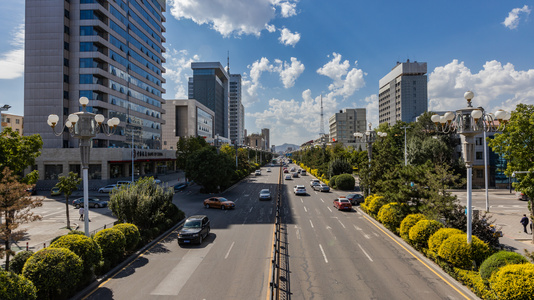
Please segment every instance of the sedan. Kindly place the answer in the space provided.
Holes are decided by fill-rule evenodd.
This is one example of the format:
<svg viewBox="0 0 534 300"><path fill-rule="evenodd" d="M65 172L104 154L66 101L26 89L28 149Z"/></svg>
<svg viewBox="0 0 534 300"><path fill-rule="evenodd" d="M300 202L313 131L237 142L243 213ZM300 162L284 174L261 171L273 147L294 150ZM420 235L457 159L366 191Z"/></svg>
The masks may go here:
<svg viewBox="0 0 534 300"><path fill-rule="evenodd" d="M256 170L255 172L255 176L257 176L261 175L261 170Z"/></svg>
<svg viewBox="0 0 534 300"><path fill-rule="evenodd" d="M317 186L318 185L313 186L314 190L317 190L323 192L328 192L330 191L330 187L326 184L325 183L321 183L321 184Z"/></svg>
<svg viewBox="0 0 534 300"><path fill-rule="evenodd" d="M317 179L312 180L310 181L310 185L312 188L317 185L320 185L321 182Z"/></svg>
<svg viewBox="0 0 534 300"><path fill-rule="evenodd" d="M113 189L117 188L117 185L115 184L111 184L113 185L108 185L104 187L99 188L98 192L101 193L111 193Z"/></svg>
<svg viewBox="0 0 534 300"><path fill-rule="evenodd" d="M209 235L210 229L210 221L208 217L204 215L196 215L190 217L185 221L183 226L180 230L178 234L178 242L180 245L194 243L202 244L203 239Z"/></svg>
<svg viewBox="0 0 534 300"><path fill-rule="evenodd" d="M343 197L335 200L334 199L333 206L339 210L352 210L352 206L351 202L347 199Z"/></svg>
<svg viewBox="0 0 534 300"><path fill-rule="evenodd" d="M61 195L61 192L59 188L57 187L53 187L50 192L50 196L54 196Z"/></svg>
<svg viewBox="0 0 534 300"><path fill-rule="evenodd" d="M527 201L529 200L529 197L525 194L522 192L516 192L516 196L518 200Z"/></svg>
<svg viewBox="0 0 534 300"><path fill-rule="evenodd" d="M298 178L299 176L297 172L293 172L292 175L293 178Z"/></svg>
<svg viewBox="0 0 534 300"><path fill-rule="evenodd" d="M286 174L284 179L287 180L292 180L292 178L290 174L287 175Z"/></svg>
<svg viewBox="0 0 534 300"><path fill-rule="evenodd" d="M187 188L187 183L181 183L174 185L174 187L173 187L175 192L183 190Z"/></svg>
<svg viewBox="0 0 534 300"><path fill-rule="evenodd" d="M228 209L235 208L235 204L234 202L222 197L210 197L212 198L205 199L203 203L204 207L209 208L213 207L214 208L219 208L223 210Z"/></svg>
<svg viewBox="0 0 534 300"><path fill-rule="evenodd" d="M271 200L271 194L269 189L262 189L259 194L259 200Z"/></svg>
<svg viewBox="0 0 534 300"><path fill-rule="evenodd" d="M91 209L91 207L98 208L107 207L108 203L109 202L101 200L98 198L89 197L88 200L88 205ZM82 197L83 198L78 198L74 200L73 200L72 204L77 208L84 206L84 198Z"/></svg>
<svg viewBox="0 0 534 300"><path fill-rule="evenodd" d="M302 185L297 185L295 186L294 187L294 191L295 195L299 195L299 194L303 195L307 195L307 193L305 187Z"/></svg>
<svg viewBox="0 0 534 300"><path fill-rule="evenodd" d="M349 194L345 197L350 200L353 205L356 205L364 202L364 196L360 194Z"/></svg>

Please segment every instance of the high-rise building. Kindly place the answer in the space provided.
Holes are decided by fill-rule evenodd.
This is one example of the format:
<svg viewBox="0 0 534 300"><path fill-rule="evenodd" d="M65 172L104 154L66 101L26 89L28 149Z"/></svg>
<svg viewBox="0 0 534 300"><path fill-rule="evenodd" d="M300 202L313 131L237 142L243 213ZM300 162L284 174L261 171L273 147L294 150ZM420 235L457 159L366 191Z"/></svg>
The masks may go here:
<svg viewBox="0 0 534 300"><path fill-rule="evenodd" d="M237 143L239 145L244 143L244 107L241 101L241 74L230 74L229 91L229 127L230 135L229 137L233 144Z"/></svg>
<svg viewBox="0 0 534 300"><path fill-rule="evenodd" d="M261 131L261 133L264 139L264 143L262 147L264 147L261 149L268 150L270 149L270 130L267 128L262 128Z"/></svg>
<svg viewBox="0 0 534 300"><path fill-rule="evenodd" d="M214 134L222 137L229 138L228 112L229 77L223 66L218 62L194 62L190 64L193 71L193 78L189 80L188 89L188 98L196 100L210 109L215 112L215 117Z"/></svg>
<svg viewBox="0 0 534 300"><path fill-rule="evenodd" d="M151 153L161 149L161 126L164 122L163 116L164 72L164 27L166 4L164 0L126 0L116 1L94 0L26 0L25 22L24 135L41 134L45 149L78 148L78 139L72 137L66 132L59 136L54 135L46 122L49 114L59 115L59 126L63 125L68 115L80 111L79 97L87 97L90 101L86 111L103 115L107 118L117 117L120 121L119 128L113 136L98 134L91 142L92 148L109 149L108 153L100 150L98 158L91 154L91 163L101 167L89 167L103 179L132 172L124 166L111 166L105 152L118 164L117 157L127 157L132 150L124 150L124 155L116 153L122 151L113 149L136 148ZM46 154L37 164L47 164ZM69 163L65 162L63 172L69 172Z"/></svg>
<svg viewBox="0 0 534 300"><path fill-rule="evenodd" d="M397 62L397 65L385 76L379 82L379 123L387 122L390 125L394 125L397 121L410 122L415 121L418 116L427 111L428 107L427 84L427 63L415 62L408 61L404 63Z"/></svg>
<svg viewBox="0 0 534 300"><path fill-rule="evenodd" d="M343 143L344 146L351 146L356 147L360 145L355 142L354 132L366 132L366 108L360 108L352 109L346 108L331 116L329 120L329 133L330 141L333 142ZM362 149L366 149L364 145Z"/></svg>

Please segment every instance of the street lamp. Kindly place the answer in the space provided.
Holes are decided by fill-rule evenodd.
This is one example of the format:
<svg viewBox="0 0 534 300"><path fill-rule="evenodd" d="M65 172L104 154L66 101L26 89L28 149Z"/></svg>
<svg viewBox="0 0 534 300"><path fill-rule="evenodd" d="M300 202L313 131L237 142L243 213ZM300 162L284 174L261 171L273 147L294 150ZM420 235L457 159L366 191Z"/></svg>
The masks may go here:
<svg viewBox="0 0 534 300"><path fill-rule="evenodd" d="M54 135L59 136L63 134L63 127L67 128L71 136L79 139L79 145L81 156L81 161L83 173L84 203L84 208L85 234L89 237L88 194L88 172L90 152L90 140L98 134L101 128L105 135L110 136L114 133L114 130L121 121L115 117L108 119L107 124L103 124L105 118L103 115L99 114L90 113L86 111L86 107L89 102L88 98L84 97L80 97L79 102L82 106L82 112L73 113L69 115L67 120L64 125L60 127L56 130L59 119L57 115L53 114L49 115L47 121L48 125L52 128Z"/></svg>
<svg viewBox="0 0 534 300"><path fill-rule="evenodd" d="M475 108L471 106L471 101L474 96L473 91L469 91L464 94L464 98L466 99L468 104L466 108L460 109L455 112L448 111L442 116L436 114L431 117L432 121L435 125L438 131L445 133L452 133L456 132L464 137L462 144L462 150L463 158L465 162L467 170L467 242L471 244L472 232L472 164L474 157L474 137L483 132L489 132L500 131L504 129L508 120L510 119L511 114L503 110L499 110L494 114L490 113L486 113L482 107ZM489 207L489 200L487 199L486 207Z"/></svg>
<svg viewBox="0 0 534 300"><path fill-rule="evenodd" d="M372 149L372 144L376 141L378 137L382 138L387 136L387 133L383 132L378 132L378 133L373 130L372 129L372 123L368 123L368 129L365 133L357 132L353 134L356 140L360 142L367 143L368 156L369 162L369 172L371 167ZM368 195L371 195L370 184L368 181Z"/></svg>
<svg viewBox="0 0 534 300"><path fill-rule="evenodd" d="M409 126L404 126L399 128L404 129L405 133L404 140L404 154L405 166L407 166L407 151L406 134L406 129L412 128Z"/></svg>

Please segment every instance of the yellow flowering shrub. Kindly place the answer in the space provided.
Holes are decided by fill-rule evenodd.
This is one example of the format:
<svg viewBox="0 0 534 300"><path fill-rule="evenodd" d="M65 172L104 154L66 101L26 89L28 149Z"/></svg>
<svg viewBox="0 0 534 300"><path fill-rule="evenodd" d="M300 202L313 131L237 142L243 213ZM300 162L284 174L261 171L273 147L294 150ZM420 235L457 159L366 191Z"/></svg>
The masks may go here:
<svg viewBox="0 0 534 300"><path fill-rule="evenodd" d="M378 220L387 228L394 233L398 233L398 228L405 215L404 210L402 205L396 202L383 205L380 209L378 213Z"/></svg>
<svg viewBox="0 0 534 300"><path fill-rule="evenodd" d="M428 240L430 236L444 226L440 222L433 220L419 220L415 225L410 228L409 233L409 238L413 246L419 250L428 248Z"/></svg>
<svg viewBox="0 0 534 300"><path fill-rule="evenodd" d="M440 257L447 261L455 267L466 269L478 268L483 261L488 257L491 251L489 245L485 243L475 236L472 236L472 240L470 244L468 244L466 234L455 234L448 237L441 245L438 252L439 257Z"/></svg>
<svg viewBox="0 0 534 300"><path fill-rule="evenodd" d="M490 283L493 290L499 299L516 300L522 300L533 299L534 291L534 264L528 263L526 264L518 264L506 265L492 275L490 279Z"/></svg>
<svg viewBox="0 0 534 300"><path fill-rule="evenodd" d="M459 229L453 228L441 228L430 237L428 243L429 250L436 253L438 252L441 245L446 239L452 235L457 234L463 234L464 232Z"/></svg>
<svg viewBox="0 0 534 300"><path fill-rule="evenodd" d="M370 200L369 204L366 204L367 212L369 214L373 216L374 218L377 215L380 209L383 205L387 204L387 200L382 196L375 196Z"/></svg>
<svg viewBox="0 0 534 300"><path fill-rule="evenodd" d="M402 221L400 225L400 229L399 233L400 235L405 241L410 242L409 237L409 231L417 222L427 218L422 214L408 214Z"/></svg>

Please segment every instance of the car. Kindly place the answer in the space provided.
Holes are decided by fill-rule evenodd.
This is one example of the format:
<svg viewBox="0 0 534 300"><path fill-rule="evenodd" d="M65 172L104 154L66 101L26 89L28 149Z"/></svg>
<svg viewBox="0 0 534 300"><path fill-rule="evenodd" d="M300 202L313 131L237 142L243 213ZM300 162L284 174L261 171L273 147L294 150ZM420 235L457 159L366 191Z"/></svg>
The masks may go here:
<svg viewBox="0 0 534 300"><path fill-rule="evenodd" d="M255 176L261 175L261 170L256 170L255 172Z"/></svg>
<svg viewBox="0 0 534 300"><path fill-rule="evenodd" d="M269 168L268 167L266 171L268 172L271 172L271 169Z"/></svg>
<svg viewBox="0 0 534 300"><path fill-rule="evenodd" d="M339 210L352 210L352 206L351 201L344 197L341 197L336 199L333 202L334 207L338 209Z"/></svg>
<svg viewBox="0 0 534 300"><path fill-rule="evenodd" d="M516 192L516 196L518 200L528 201L529 199L529 197L525 194L521 192Z"/></svg>
<svg viewBox="0 0 534 300"><path fill-rule="evenodd" d="M34 187L36 186L33 186L31 187L27 189L26 188L26 192L27 192L31 195L35 195L37 192L36 188Z"/></svg>
<svg viewBox="0 0 534 300"><path fill-rule="evenodd" d="M175 185L174 186L173 188L175 192L180 191L186 189L188 185L186 184L188 183L179 183Z"/></svg>
<svg viewBox="0 0 534 300"><path fill-rule="evenodd" d="M271 200L271 194L269 189L262 189L259 194L259 200Z"/></svg>
<svg viewBox="0 0 534 300"><path fill-rule="evenodd" d="M222 210L235 208L235 203L223 197L210 197L212 198L205 199L203 202L204 207L209 208L218 208L222 209Z"/></svg>
<svg viewBox="0 0 534 300"><path fill-rule="evenodd" d="M184 224L178 233L178 244L180 245L196 243L201 245L203 240L209 235L210 231L210 222L209 218L205 215L195 215L190 217L185 220Z"/></svg>
<svg viewBox="0 0 534 300"><path fill-rule="evenodd" d="M287 175L286 174L284 179L287 180L292 180L292 178L290 174Z"/></svg>
<svg viewBox="0 0 534 300"><path fill-rule="evenodd" d="M313 189L313 186L318 185L320 185L321 182L317 179L314 179L310 181L310 185Z"/></svg>
<svg viewBox="0 0 534 300"><path fill-rule="evenodd" d="M104 187L99 188L98 191L100 193L111 193L111 191L118 187L116 184L111 184L113 185L108 185Z"/></svg>
<svg viewBox="0 0 534 300"><path fill-rule="evenodd" d="M295 172L295 167L291 167L290 172Z"/></svg>
<svg viewBox="0 0 534 300"><path fill-rule="evenodd" d="M295 185L294 187L294 191L295 195L307 195L307 193L305 187L302 185Z"/></svg>
<svg viewBox="0 0 534 300"><path fill-rule="evenodd" d="M283 171L283 173L289 173L288 169L286 168L284 168Z"/></svg>
<svg viewBox="0 0 534 300"><path fill-rule="evenodd" d="M89 207L100 208L107 207L108 203L107 201L100 200L99 198L89 197L88 200L88 205ZM82 197L83 198L78 198L73 200L72 203L75 207L75 208L79 208L83 206L84 206L84 198Z"/></svg>
<svg viewBox="0 0 534 300"><path fill-rule="evenodd" d="M154 179L154 184L160 184L163 182L159 179Z"/></svg>
<svg viewBox="0 0 534 300"><path fill-rule="evenodd" d="M58 187L55 187L51 188L50 192L50 196L54 196L61 195L62 193Z"/></svg>
<svg viewBox="0 0 534 300"><path fill-rule="evenodd" d="M297 172L293 172L292 175L293 178L298 178L299 176Z"/></svg>
<svg viewBox="0 0 534 300"><path fill-rule="evenodd" d="M305 176L306 174L306 170L302 169L300 173L301 176Z"/></svg>
<svg viewBox="0 0 534 300"><path fill-rule="evenodd" d="M350 200L352 205L356 205L364 202L365 200L364 196L360 194L352 193L354 194L349 194L345 197Z"/></svg>
<svg viewBox="0 0 534 300"><path fill-rule="evenodd" d="M119 187L121 187L123 185L127 185L131 184L131 181L117 181L116 185Z"/></svg>
<svg viewBox="0 0 534 300"><path fill-rule="evenodd" d="M324 192L328 192L330 191L330 187L326 184L325 183L321 183L320 185L313 186L313 188L319 191Z"/></svg>

